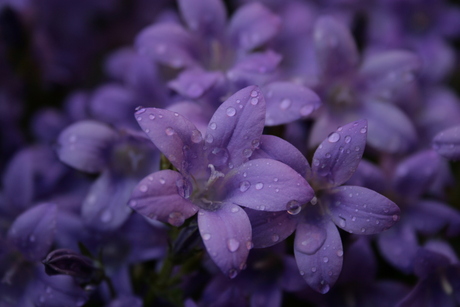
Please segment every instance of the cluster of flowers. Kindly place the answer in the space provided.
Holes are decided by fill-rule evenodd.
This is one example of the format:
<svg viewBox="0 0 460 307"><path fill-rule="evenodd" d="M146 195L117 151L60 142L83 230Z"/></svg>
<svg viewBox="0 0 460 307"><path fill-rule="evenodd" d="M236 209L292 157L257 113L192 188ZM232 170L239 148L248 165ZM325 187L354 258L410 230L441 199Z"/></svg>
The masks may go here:
<svg viewBox="0 0 460 307"><path fill-rule="evenodd" d="M460 6L433 0L313 1L302 0L226 1L220 0L134 1L130 4L115 0L95 1L8 1L0 2L1 38L0 67L5 73L0 76L0 123L2 130L0 214L0 307L123 306L456 306L460 304L460 209L459 205L460 159L460 100L448 84L459 71L454 44L460 37ZM37 84L48 89L59 84L69 93L52 108L34 106L34 88ZM103 78L84 91L77 79L91 76L91 60L105 53ZM118 41L126 45L114 51L110 47ZM94 31L95 21L106 23Z"/></svg>

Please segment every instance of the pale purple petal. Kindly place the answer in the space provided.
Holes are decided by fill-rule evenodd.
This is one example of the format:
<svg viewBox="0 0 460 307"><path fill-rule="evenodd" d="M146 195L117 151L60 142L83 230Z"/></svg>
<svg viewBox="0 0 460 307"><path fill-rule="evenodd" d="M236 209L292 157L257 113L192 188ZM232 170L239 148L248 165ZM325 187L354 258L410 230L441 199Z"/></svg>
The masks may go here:
<svg viewBox="0 0 460 307"><path fill-rule="evenodd" d="M434 180L438 172L439 162L439 156L432 150L426 150L410 156L399 163L394 172L392 185L394 190L404 197L419 197L426 191Z"/></svg>
<svg viewBox="0 0 460 307"><path fill-rule="evenodd" d="M310 287L323 294L327 293L335 283L342 269L343 253L341 238L336 226L330 221L326 221L318 223L318 227L324 228L326 238L322 246L316 253L309 255L297 249L297 243L294 247L294 253L300 273ZM299 233L298 229L295 236Z"/></svg>
<svg viewBox="0 0 460 307"><path fill-rule="evenodd" d="M81 211L82 219L86 225L93 229L97 229L103 231L114 230L121 226L131 214L131 210L128 206L128 202L132 191L138 180L134 178L126 177L120 177L109 171L104 171L94 183L91 187L85 199L82 204Z"/></svg>
<svg viewBox="0 0 460 307"><path fill-rule="evenodd" d="M297 223L293 216L284 211L274 212L266 212L245 208L246 212L250 220L252 228L252 240L255 248L265 248L279 243L283 241L293 233L296 227Z"/></svg>
<svg viewBox="0 0 460 307"><path fill-rule="evenodd" d="M321 223L316 224L312 222L306 223L302 222L297 225L296 233L295 238L294 244L295 250L304 254L311 255L317 253L319 249L323 246L325 241L327 237L327 231Z"/></svg>
<svg viewBox="0 0 460 307"><path fill-rule="evenodd" d="M328 135L337 129L337 127L341 126L348 123L341 117L336 116L336 115L329 112L323 107L316 112L318 116L313 125L309 134L308 142L308 146L311 148L317 146L328 137Z"/></svg>
<svg viewBox="0 0 460 307"><path fill-rule="evenodd" d="M327 78L335 78L338 76L351 73L356 69L359 60L359 56L357 48L351 33L347 26L330 16L324 16L318 18L314 27L314 46L319 67L322 75Z"/></svg>
<svg viewBox="0 0 460 307"><path fill-rule="evenodd" d="M198 210L198 225L201 236L208 253L212 259L225 275L233 279L245 266L249 251L252 247L251 236L251 227L248 216L243 209L236 205L229 203L224 203L221 208L215 211Z"/></svg>
<svg viewBox="0 0 460 307"><path fill-rule="evenodd" d="M107 165L109 157L110 149L118 137L117 133L111 128L103 123L88 120L78 122L64 129L59 136L58 143L57 153L61 161L73 167L85 172L94 173L102 171Z"/></svg>
<svg viewBox="0 0 460 307"><path fill-rule="evenodd" d="M177 78L169 82L168 86L183 96L186 97L195 99L200 97L213 87L216 83L224 79L223 73L219 72L207 72L202 70L198 68L193 68L181 72Z"/></svg>
<svg viewBox="0 0 460 307"><path fill-rule="evenodd" d="M363 187L355 186L342 186L325 191L320 200L324 204L328 206L332 219L337 226L351 233L362 234L373 234L381 232L393 226L399 220L400 210L397 205L387 198L376 192Z"/></svg>
<svg viewBox="0 0 460 307"><path fill-rule="evenodd" d="M155 108L142 108L136 111L135 116L140 126L155 145L178 170L185 172L207 167L207 165L203 165L202 153L203 139L200 131L195 126L195 125L186 118L178 113L167 110ZM194 160L194 163L190 163Z"/></svg>
<svg viewBox="0 0 460 307"><path fill-rule="evenodd" d="M339 283L370 283L374 281L376 277L378 267L375 252L373 251L369 237L365 236L355 236L353 241L347 246L346 255L344 258L343 269L339 279Z"/></svg>
<svg viewBox="0 0 460 307"><path fill-rule="evenodd" d="M154 173L146 177L140 181L133 191L129 206L141 214L149 218L158 220L165 223L169 223L174 226L180 226L188 218L194 215L198 209L194 204L180 195L178 191L178 182L183 180L182 176L177 172L169 170L163 170Z"/></svg>
<svg viewBox="0 0 460 307"><path fill-rule="evenodd" d="M317 94L308 88L301 85L290 82L277 81L268 84L262 88L266 101L267 108L266 121L265 121L267 125L279 125L288 123L308 116L321 105L320 99Z"/></svg>
<svg viewBox="0 0 460 307"><path fill-rule="evenodd" d="M243 163L248 160L253 151L259 144L264 125L265 117L265 101L257 86L249 86L237 92L227 99L215 112L209 123L205 138L208 156L209 161L213 161L216 155L223 150L228 152L228 159L227 164L230 163L235 167L239 166Z"/></svg>
<svg viewBox="0 0 460 307"><path fill-rule="evenodd" d="M303 154L295 147L291 144L283 139L272 135L262 135L260 139L260 143L259 147L255 150L251 156L251 159L270 158L284 163L291 167L305 178L309 177L311 173L311 169L309 164L307 160Z"/></svg>
<svg viewBox="0 0 460 307"><path fill-rule="evenodd" d="M167 107L167 110L181 114L194 124L199 131L200 131L202 135L205 135L209 120L212 116L213 112L212 108L206 108L199 104L195 102L189 101L182 101L171 105Z"/></svg>
<svg viewBox="0 0 460 307"><path fill-rule="evenodd" d="M388 181L382 169L376 165L366 160L361 160L359 165L355 172L352 176L345 184L355 186L362 186L380 193L387 191L389 187Z"/></svg>
<svg viewBox="0 0 460 307"><path fill-rule="evenodd" d="M435 136L433 140L433 147L437 152L437 153L446 158L452 160L460 160L460 126L455 126L442 131Z"/></svg>
<svg viewBox="0 0 460 307"><path fill-rule="evenodd" d="M221 36L225 28L226 22L226 9L223 2L220 0L201 0L197 1L189 0L181 0L178 1L180 13L187 24L188 28L196 32L201 36L208 37L217 37Z"/></svg>
<svg viewBox="0 0 460 307"><path fill-rule="evenodd" d="M234 14L229 25L229 34L234 43L240 48L246 51L259 47L271 40L279 31L281 24L280 18L258 2L254 2L240 7Z"/></svg>
<svg viewBox="0 0 460 307"><path fill-rule="evenodd" d="M25 257L31 261L37 261L42 259L45 257L52 245L54 240L57 214L57 205L50 203L45 203L43 204L37 205L29 209L18 216L11 226L7 235L8 240L17 248L18 248Z"/></svg>
<svg viewBox="0 0 460 307"><path fill-rule="evenodd" d="M146 28L140 32L136 38L135 45L139 53L147 56L160 63L176 68L180 68L192 66L196 63L197 53L194 45L195 43L191 35L184 28L179 25L171 23L161 23Z"/></svg>
<svg viewBox="0 0 460 307"><path fill-rule="evenodd" d="M358 166L363 154L366 145L367 129L367 120L360 120L340 127L336 131L331 133L318 147L313 157L312 168L313 179L318 187L325 188L334 187L342 184L352 176Z"/></svg>
<svg viewBox="0 0 460 307"><path fill-rule="evenodd" d="M393 105L376 101L371 101L373 102L363 104L363 108L359 111L360 116L367 119L369 127L368 136L368 144L376 149L380 150L387 153L401 153L413 149L417 140L416 131L412 122L403 112Z"/></svg>
<svg viewBox="0 0 460 307"><path fill-rule="evenodd" d="M228 173L225 178L224 188L226 192L226 200L244 207L262 211L287 211L293 206L300 206L310 201L314 197L314 192L306 180L297 172L285 164L275 160L269 159L256 159L246 163Z"/></svg>

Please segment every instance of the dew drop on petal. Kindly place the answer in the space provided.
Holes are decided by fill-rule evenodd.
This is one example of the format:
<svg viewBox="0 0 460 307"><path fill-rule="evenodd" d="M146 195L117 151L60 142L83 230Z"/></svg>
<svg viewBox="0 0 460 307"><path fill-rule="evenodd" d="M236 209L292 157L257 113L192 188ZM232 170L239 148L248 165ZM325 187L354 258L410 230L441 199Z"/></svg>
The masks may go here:
<svg viewBox="0 0 460 307"><path fill-rule="evenodd" d="M398 221L399 217L398 215L393 215L392 217L393 221Z"/></svg>
<svg viewBox="0 0 460 307"><path fill-rule="evenodd" d="M300 110L300 115L302 116L306 116L310 115L313 111L314 107L311 105L307 105L303 107Z"/></svg>
<svg viewBox="0 0 460 307"><path fill-rule="evenodd" d="M139 188L140 191L144 193L147 192L148 188L147 185L141 185Z"/></svg>
<svg viewBox="0 0 460 307"><path fill-rule="evenodd" d="M171 212L168 217L168 221L171 225L175 226L179 226L183 224L185 220L184 215L180 212Z"/></svg>
<svg viewBox="0 0 460 307"><path fill-rule="evenodd" d="M209 128L212 130L216 130L217 126L218 125L214 122L212 122L211 124L210 122Z"/></svg>
<svg viewBox="0 0 460 307"><path fill-rule="evenodd" d="M279 235L275 234L271 236L271 238L273 242L278 242L280 238Z"/></svg>
<svg viewBox="0 0 460 307"><path fill-rule="evenodd" d="M364 127L360 129L360 133L364 134L365 133L367 132L367 128L365 127Z"/></svg>
<svg viewBox="0 0 460 307"><path fill-rule="evenodd" d="M323 260L324 263L327 263L329 261L328 257L324 257Z"/></svg>
<svg viewBox="0 0 460 307"><path fill-rule="evenodd" d="M136 110L135 114L138 115L143 113L147 110L142 106L138 106L137 108L136 106L135 112Z"/></svg>
<svg viewBox="0 0 460 307"><path fill-rule="evenodd" d="M351 136L346 136L344 140L346 144L347 143L350 143L351 139Z"/></svg>
<svg viewBox="0 0 460 307"><path fill-rule="evenodd" d="M232 117L236 114L236 109L232 107L228 107L226 111L227 116Z"/></svg>
<svg viewBox="0 0 460 307"><path fill-rule="evenodd" d="M233 238L227 240L227 247L230 252L235 252L239 249L240 245L240 242L237 240Z"/></svg>
<svg viewBox="0 0 460 307"><path fill-rule="evenodd" d="M352 220L353 222L356 221L356 217L352 217Z"/></svg>
<svg viewBox="0 0 460 307"><path fill-rule="evenodd" d="M299 214L302 208L300 203L299 202L295 200L292 200L288 202L286 206L287 212L292 215L296 215Z"/></svg>
<svg viewBox="0 0 460 307"><path fill-rule="evenodd" d="M232 279L236 277L238 273L237 270L236 270L232 268L232 270L231 268L228 272L229 279L230 278Z"/></svg>
<svg viewBox="0 0 460 307"><path fill-rule="evenodd" d="M164 182L166 182L164 178L160 178L159 182L161 183L159 184L163 184L162 185L166 183Z"/></svg>
<svg viewBox="0 0 460 307"><path fill-rule="evenodd" d="M231 209L232 214L233 213L235 213L239 211L239 207L237 206L233 207Z"/></svg>
<svg viewBox="0 0 460 307"><path fill-rule="evenodd" d="M314 274L317 270L317 268L316 267L312 267L311 270Z"/></svg>
<svg viewBox="0 0 460 307"><path fill-rule="evenodd" d="M343 228L346 227L346 220L344 218L340 217L339 226Z"/></svg>
<svg viewBox="0 0 460 307"><path fill-rule="evenodd" d="M250 95L252 97L257 97L258 96L258 92L255 90L253 90Z"/></svg>
<svg viewBox="0 0 460 307"><path fill-rule="evenodd" d="M251 149L247 148L243 150L243 156L247 158L251 157L251 156L253 152Z"/></svg>
<svg viewBox="0 0 460 307"><path fill-rule="evenodd" d="M261 190L264 186L264 184L259 182L259 183L256 184L255 187L256 190Z"/></svg>
<svg viewBox="0 0 460 307"><path fill-rule="evenodd" d="M214 140L213 136L209 134L207 134L205 140L207 143L212 143Z"/></svg>
<svg viewBox="0 0 460 307"><path fill-rule="evenodd" d="M207 241L208 240L212 237L211 236L209 233L206 233L202 235L203 240Z"/></svg>
<svg viewBox="0 0 460 307"><path fill-rule="evenodd" d="M167 127L165 130L166 135L171 136L175 133L174 129L170 127Z"/></svg>
<svg viewBox="0 0 460 307"><path fill-rule="evenodd" d="M365 228L361 228L361 232L363 233L367 230Z"/></svg>
<svg viewBox="0 0 460 307"><path fill-rule="evenodd" d="M254 246L254 245L251 241L247 241L249 242L246 242L246 246L247 250L251 250Z"/></svg>
<svg viewBox="0 0 460 307"><path fill-rule="evenodd" d="M339 141L340 137L340 134L336 133L338 132L334 132L332 133L328 136L328 140L329 142L334 143L338 141Z"/></svg>
<svg viewBox="0 0 460 307"><path fill-rule="evenodd" d="M252 105L257 105L259 101L259 99L257 98L252 98L250 102Z"/></svg>
<svg viewBox="0 0 460 307"><path fill-rule="evenodd" d="M336 254L337 254L338 257L342 257L343 255L343 250L337 250Z"/></svg>
<svg viewBox="0 0 460 307"><path fill-rule="evenodd" d="M155 115L153 114L149 114L149 118L150 120L154 120L155 119Z"/></svg>
<svg viewBox="0 0 460 307"><path fill-rule="evenodd" d="M200 131L195 129L195 130L192 131L191 137L191 141L194 143L200 143L202 140L202 136Z"/></svg>
<svg viewBox="0 0 460 307"><path fill-rule="evenodd" d="M241 192L244 192L248 190L251 185L249 181L244 181L240 183L240 187L239 188Z"/></svg>
<svg viewBox="0 0 460 307"><path fill-rule="evenodd" d="M279 107L280 107L281 110L285 110L289 108L291 106L292 102L290 99L286 98L282 100Z"/></svg>
<svg viewBox="0 0 460 307"><path fill-rule="evenodd" d="M305 275L305 272L303 271L299 271L300 275L303 276Z"/></svg>

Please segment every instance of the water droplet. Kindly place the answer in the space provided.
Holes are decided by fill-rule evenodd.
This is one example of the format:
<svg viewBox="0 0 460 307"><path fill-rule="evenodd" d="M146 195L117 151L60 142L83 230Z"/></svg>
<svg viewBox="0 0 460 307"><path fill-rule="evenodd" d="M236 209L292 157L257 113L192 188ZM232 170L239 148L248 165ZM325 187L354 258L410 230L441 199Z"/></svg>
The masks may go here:
<svg viewBox="0 0 460 307"><path fill-rule="evenodd" d="M240 183L240 187L239 188L241 192L244 192L248 190L251 185L249 181L244 181Z"/></svg>
<svg viewBox="0 0 460 307"><path fill-rule="evenodd" d="M326 158L330 158L331 156L331 154L330 153L326 153L325 156Z"/></svg>
<svg viewBox="0 0 460 307"><path fill-rule="evenodd" d="M228 272L229 279L230 278L232 279L236 277L238 273L237 270L232 268L232 270L231 268Z"/></svg>
<svg viewBox="0 0 460 307"><path fill-rule="evenodd" d="M205 141L208 143L212 143L214 139L212 135L208 134L207 134L205 138Z"/></svg>
<svg viewBox="0 0 460 307"><path fill-rule="evenodd" d="M337 254L338 257L342 257L343 255L343 250L337 250L336 254Z"/></svg>
<svg viewBox="0 0 460 307"><path fill-rule="evenodd" d="M397 215L393 215L392 217L393 221L397 221L399 218L399 216Z"/></svg>
<svg viewBox="0 0 460 307"><path fill-rule="evenodd" d="M139 106L134 110L136 111L135 114L138 115L139 115L145 112L146 110L144 107L140 106Z"/></svg>
<svg viewBox="0 0 460 307"><path fill-rule="evenodd" d="M171 136L175 133L174 129L170 127L167 127L165 130L166 135Z"/></svg>
<svg viewBox="0 0 460 307"><path fill-rule="evenodd" d="M328 136L328 140L329 142L334 143L338 141L339 141L340 137L340 134L336 133L338 132L334 132L332 133Z"/></svg>
<svg viewBox="0 0 460 307"><path fill-rule="evenodd" d="M202 235L202 239L206 241L210 239L211 238L211 234L207 233L206 233Z"/></svg>
<svg viewBox="0 0 460 307"><path fill-rule="evenodd" d="M354 223L356 221L356 217L352 217L351 221L352 220Z"/></svg>
<svg viewBox="0 0 460 307"><path fill-rule="evenodd" d="M364 134L365 133L367 132L367 128L365 127L364 127L360 129L360 133Z"/></svg>
<svg viewBox="0 0 460 307"><path fill-rule="evenodd" d="M236 101L237 104L240 104L241 102L240 98L239 100L238 98Z"/></svg>
<svg viewBox="0 0 460 307"><path fill-rule="evenodd" d="M254 148L258 148L260 144L260 140L258 139L253 139L251 143Z"/></svg>
<svg viewBox="0 0 460 307"><path fill-rule="evenodd" d="M316 267L312 267L311 270L314 274L317 270L317 268Z"/></svg>
<svg viewBox="0 0 460 307"><path fill-rule="evenodd" d="M214 122L212 122L211 124L210 122L209 128L212 130L216 130L217 126L218 125Z"/></svg>
<svg viewBox="0 0 460 307"><path fill-rule="evenodd" d="M350 143L351 139L351 136L346 136L344 140L346 144L347 143Z"/></svg>
<svg viewBox="0 0 460 307"><path fill-rule="evenodd" d="M321 288L320 290L322 294L323 294L327 293L330 289L330 287L323 279L320 284L321 284Z"/></svg>
<svg viewBox="0 0 460 307"><path fill-rule="evenodd" d="M149 118L150 120L154 120L155 119L155 115L151 114L149 114Z"/></svg>
<svg viewBox="0 0 460 307"><path fill-rule="evenodd" d="M305 272L303 271L299 271L300 275L303 276L305 275Z"/></svg>
<svg viewBox="0 0 460 307"><path fill-rule="evenodd" d="M279 106L281 110L285 110L289 108L291 106L292 102L290 99L286 98L282 100Z"/></svg>
<svg viewBox="0 0 460 307"><path fill-rule="evenodd" d="M252 97L257 97L258 96L258 92L255 90L253 90L250 95Z"/></svg>
<svg viewBox="0 0 460 307"><path fill-rule="evenodd" d="M278 242L280 238L279 235L275 234L271 236L271 238L273 242Z"/></svg>
<svg viewBox="0 0 460 307"><path fill-rule="evenodd" d="M243 174L244 179L245 178L247 177L247 173L245 171Z"/></svg>
<svg viewBox="0 0 460 307"><path fill-rule="evenodd" d="M262 205L257 208L261 211L264 211L265 210L265 206L263 205Z"/></svg>
<svg viewBox="0 0 460 307"><path fill-rule="evenodd" d="M151 130L147 128L143 131L145 131L145 133L149 133L150 131Z"/></svg>
<svg viewBox="0 0 460 307"><path fill-rule="evenodd" d="M259 182L259 183L256 184L255 187L256 190L261 190L264 186L264 184Z"/></svg>
<svg viewBox="0 0 460 307"><path fill-rule="evenodd" d="M139 188L140 191L144 193L147 192L148 188L147 185L141 185Z"/></svg>
<svg viewBox="0 0 460 307"><path fill-rule="evenodd" d="M358 146L356 146L355 149L356 152L360 151L360 147Z"/></svg>
<svg viewBox="0 0 460 307"><path fill-rule="evenodd" d="M323 260L324 263L327 263L329 261L328 257L324 257Z"/></svg>
<svg viewBox="0 0 460 307"><path fill-rule="evenodd" d="M318 159L314 159L313 162L313 163L315 166L319 166L320 162Z"/></svg>
<svg viewBox="0 0 460 307"><path fill-rule="evenodd" d="M340 217L339 224L339 226L343 228L346 227L346 220L344 218Z"/></svg>
<svg viewBox="0 0 460 307"><path fill-rule="evenodd" d="M286 206L288 214L295 215L299 214L302 209L301 205L298 201L294 200L292 200L288 202Z"/></svg>
<svg viewBox="0 0 460 307"><path fill-rule="evenodd" d="M306 116L310 115L314 108L312 105L307 105L303 107L300 110L300 115L302 116Z"/></svg>
<svg viewBox="0 0 460 307"><path fill-rule="evenodd" d="M239 208L240 207L236 206L231 208L231 212L234 213L239 212Z"/></svg>
<svg viewBox="0 0 460 307"><path fill-rule="evenodd" d="M180 212L171 212L168 217L168 222L172 225L177 227L182 225L183 224L185 220L184 215Z"/></svg>
<svg viewBox="0 0 460 307"><path fill-rule="evenodd" d="M166 183L164 182L166 182L164 178L160 178L159 182L161 183L159 184L163 184L162 185Z"/></svg>
<svg viewBox="0 0 460 307"><path fill-rule="evenodd" d="M236 109L232 107L228 107L226 111L227 116L232 117L236 114Z"/></svg>
<svg viewBox="0 0 460 307"><path fill-rule="evenodd" d="M243 156L247 158L251 157L251 156L253 152L251 149L247 148L243 150Z"/></svg>
<svg viewBox="0 0 460 307"><path fill-rule="evenodd" d="M311 205L316 205L318 201L317 197L313 197L310 202Z"/></svg>
<svg viewBox="0 0 460 307"><path fill-rule="evenodd" d="M361 232L363 233L367 230L365 228L361 228Z"/></svg>
<svg viewBox="0 0 460 307"><path fill-rule="evenodd" d="M247 241L249 242L246 242L246 246L247 250L251 250L254 246L254 245L251 241Z"/></svg>
<svg viewBox="0 0 460 307"><path fill-rule="evenodd" d="M227 248L228 248L230 252L236 252L240 246L240 242L233 238L227 240Z"/></svg>
<svg viewBox="0 0 460 307"><path fill-rule="evenodd" d="M109 223L112 218L112 213L108 210L106 210L102 213L100 218L103 223Z"/></svg>
<svg viewBox="0 0 460 307"><path fill-rule="evenodd" d="M257 98L252 98L250 102L252 105L257 105L259 101L259 99Z"/></svg>
<svg viewBox="0 0 460 307"><path fill-rule="evenodd" d="M194 143L200 143L202 140L202 136L200 131L195 129L195 130L192 131L191 137L191 141Z"/></svg>

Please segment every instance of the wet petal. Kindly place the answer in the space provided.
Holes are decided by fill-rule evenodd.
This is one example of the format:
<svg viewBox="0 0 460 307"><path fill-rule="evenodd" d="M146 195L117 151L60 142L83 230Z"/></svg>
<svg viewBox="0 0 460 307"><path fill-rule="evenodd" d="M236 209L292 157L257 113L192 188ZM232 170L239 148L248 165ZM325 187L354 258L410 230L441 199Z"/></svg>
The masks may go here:
<svg viewBox="0 0 460 307"><path fill-rule="evenodd" d="M337 186L343 183L349 179L355 171L362 157L366 145L367 129L367 120L359 120L339 128L328 136L318 147L313 157L312 168L313 178L318 187L325 188Z"/></svg>
<svg viewBox="0 0 460 307"><path fill-rule="evenodd" d="M279 81L270 83L262 88L266 100L267 108L266 123L268 126L285 124L308 116L321 105L320 99L317 94L308 88L301 85L290 82L283 82Z"/></svg>
<svg viewBox="0 0 460 307"><path fill-rule="evenodd" d="M402 153L414 148L417 138L416 131L412 122L403 112L393 105L385 103L374 101L370 103L365 103L360 111L360 116L363 118L367 118L369 127L368 136L368 144L373 147L383 152L390 153Z"/></svg>
<svg viewBox="0 0 460 307"><path fill-rule="evenodd" d="M323 245L326 239L327 235L326 230L322 224L306 223L299 223L297 227L296 232L294 244L296 250L304 254L311 255L315 254Z"/></svg>
<svg viewBox="0 0 460 307"><path fill-rule="evenodd" d="M208 37L217 37L221 36L225 28L226 22L226 9L223 2L220 0L194 0L181 0L178 1L180 13L187 24L188 28L196 32L201 36Z"/></svg>
<svg viewBox="0 0 460 307"><path fill-rule="evenodd" d="M243 209L236 205L229 203L225 203L219 210L211 211L200 210L198 214L198 220L199 230L205 246L209 255L226 276L233 278L245 267L247 258L249 251L252 247L251 236L251 227L248 216Z"/></svg>
<svg viewBox="0 0 460 307"><path fill-rule="evenodd" d="M220 72L207 72L200 69L194 68L196 69L191 69L181 72L177 78L169 82L168 86L176 91L183 96L186 97L195 99L200 97L213 87L215 83L224 78L223 74Z"/></svg>
<svg viewBox="0 0 460 307"><path fill-rule="evenodd" d="M106 167L109 157L108 155L111 147L118 137L117 133L108 126L102 123L88 120L75 123L63 130L59 136L57 153L61 161L73 167L85 172L94 173L102 171Z"/></svg>
<svg viewBox="0 0 460 307"><path fill-rule="evenodd" d="M286 164L303 176L301 177L308 178L310 176L311 170L310 166L307 160L303 154L295 147L291 144L283 139L272 135L262 135L260 139L260 143L259 147L255 150L251 156L251 160L252 159L268 158L276 160Z"/></svg>
<svg viewBox="0 0 460 307"><path fill-rule="evenodd" d="M81 207L82 220L91 228L103 231L113 230L118 228L124 223L131 213L131 209L127 206L132 190L137 183L137 179L126 177L120 177L108 171L104 171L91 187Z"/></svg>
<svg viewBox="0 0 460 307"><path fill-rule="evenodd" d="M245 208L246 212L250 220L252 228L252 239L255 248L265 248L279 243L283 241L293 233L296 227L297 223L293 216L284 211L274 212L266 212Z"/></svg>
<svg viewBox="0 0 460 307"><path fill-rule="evenodd" d="M342 269L343 253L341 238L336 226L330 221L326 221L316 226L323 228L325 232L326 238L322 246L318 249L316 253L309 255L297 249L297 244L294 245L294 253L300 273L310 287L323 294L327 293L335 283Z"/></svg>
<svg viewBox="0 0 460 307"><path fill-rule="evenodd" d="M232 202L244 207L262 211L287 211L294 207L299 208L313 198L314 192L307 182L301 175L291 168L283 163L270 159L256 159L248 162L226 175L226 180L224 185L227 201Z"/></svg>
<svg viewBox="0 0 460 307"><path fill-rule="evenodd" d="M410 156L399 163L395 171L392 184L394 190L404 197L412 196L412 197L416 198L422 195L429 187L433 182L438 173L439 161L439 156L433 150L426 150Z"/></svg>
<svg viewBox="0 0 460 307"><path fill-rule="evenodd" d="M170 105L167 109L173 112L176 112L185 116L188 120L192 122L201 133L203 135L205 135L208 124L209 119L212 115L212 108L204 108L199 104L195 102L189 101L183 101Z"/></svg>
<svg viewBox="0 0 460 307"><path fill-rule="evenodd" d="M318 64L323 77L334 78L340 75L351 73L356 69L359 60L359 56L357 48L351 33L347 26L330 16L325 16L318 18L314 27L314 43Z"/></svg>
<svg viewBox="0 0 460 307"><path fill-rule="evenodd" d="M259 47L271 40L278 33L281 23L280 18L265 7L262 4L255 2L240 7L234 14L229 25L229 34L234 43L242 49L246 51Z"/></svg>
<svg viewBox="0 0 460 307"><path fill-rule="evenodd" d="M351 233L362 234L373 234L381 232L391 227L399 220L400 210L397 205L387 198L376 192L363 187L353 186L342 186L327 191L321 197L321 201L328 206L332 219L337 226Z"/></svg>
<svg viewBox="0 0 460 307"><path fill-rule="evenodd" d="M442 131L435 136L433 140L433 148L442 156L448 159L453 160L460 160L460 126L456 126Z"/></svg>
<svg viewBox="0 0 460 307"><path fill-rule="evenodd" d="M265 117L265 101L257 86L249 86L237 92L227 99L215 112L209 123L205 138L205 143L208 148L208 157L217 150L224 149L228 151L229 157L228 163L232 163L234 167L240 166L243 162L247 161L250 154L259 144L264 125Z"/></svg>
<svg viewBox="0 0 460 307"><path fill-rule="evenodd" d="M180 195L178 186L183 179L179 173L169 170L164 170L154 173L141 180L133 190L131 199L129 202L129 206L141 214L149 218L158 220L165 223L169 223L174 226L180 226L188 218L194 215L198 209L194 204Z"/></svg>
<svg viewBox="0 0 460 307"><path fill-rule="evenodd" d="M196 52L194 45L195 43L189 33L179 25L171 23L160 23L146 28L139 33L136 38L135 45L137 49L140 53L149 57L158 62L174 68L180 68L190 66L195 64Z"/></svg>
<svg viewBox="0 0 460 307"><path fill-rule="evenodd" d="M155 145L178 170L182 172L192 171L196 169L206 169L208 166L201 163L205 163L202 157L202 153L203 139L201 133L193 123L179 113L157 108L142 108L136 111L135 116L140 126Z"/></svg>
<svg viewBox="0 0 460 307"><path fill-rule="evenodd" d="M50 203L45 203L32 207L18 216L11 226L7 234L8 239L15 247L19 249L24 256L31 261L37 261L43 259L46 255L54 242L57 212L57 205Z"/></svg>

